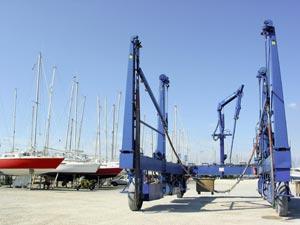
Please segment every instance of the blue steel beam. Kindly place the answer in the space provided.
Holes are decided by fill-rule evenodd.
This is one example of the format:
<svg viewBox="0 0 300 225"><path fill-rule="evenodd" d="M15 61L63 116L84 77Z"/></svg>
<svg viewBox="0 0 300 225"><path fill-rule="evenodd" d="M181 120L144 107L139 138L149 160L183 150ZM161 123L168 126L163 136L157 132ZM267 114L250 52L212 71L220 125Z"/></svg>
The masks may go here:
<svg viewBox="0 0 300 225"><path fill-rule="evenodd" d="M290 177L289 175L291 164L290 152L290 148L288 144L288 138L283 93L280 68L275 30L272 21L268 20L269 21L265 21L262 34L266 38L267 63L266 74L264 78L264 83L265 87L267 86L264 91L268 94L270 101L272 127L274 143L272 147L274 152L274 159L275 179L282 181L289 181ZM276 172L280 172L280 177L276 176ZM269 142L263 146L266 149ZM263 100L266 98L263 96Z"/></svg>
<svg viewBox="0 0 300 225"><path fill-rule="evenodd" d="M160 79L159 88L159 101L160 110L164 120L167 124L168 119L167 116L168 116L166 110L166 97L167 89L169 86L169 79L166 75L162 74L159 78ZM160 117L158 115L158 131L159 131L157 139L157 147L154 156L155 157L159 159L165 160L166 158L166 139L164 125ZM168 124L165 125L168 126Z"/></svg>
<svg viewBox="0 0 300 225"><path fill-rule="evenodd" d="M137 67L136 62L136 55L139 50L137 47L139 44L138 36L132 36L129 50L128 63L127 79L126 88L125 103L124 110L124 118L122 142L122 146L120 158L120 167L123 168L133 169L134 165L133 164L134 140L134 104L135 98L134 100L135 93L134 95L135 89L135 79L136 79L135 75Z"/></svg>
<svg viewBox="0 0 300 225"><path fill-rule="evenodd" d="M201 166L197 166L193 167L192 172L195 176L199 177L206 176L216 177L231 176L235 176L237 177L241 175L245 169L246 165L199 165ZM254 172L255 166L251 165L246 170L244 175L253 176L255 175L255 170Z"/></svg>
<svg viewBox="0 0 300 225"><path fill-rule="evenodd" d="M288 144L288 139L286 119L282 84L275 29L271 20L265 20L261 35L265 36L266 67L259 70L257 77L259 81L260 93L260 111L259 134L258 146L256 152L256 160L258 167L259 180L258 183L258 192L262 195L275 207L279 207L279 214L283 215L287 213L287 203L281 203L288 201L281 196L290 196L289 183L290 180L291 156L290 148Z"/></svg>

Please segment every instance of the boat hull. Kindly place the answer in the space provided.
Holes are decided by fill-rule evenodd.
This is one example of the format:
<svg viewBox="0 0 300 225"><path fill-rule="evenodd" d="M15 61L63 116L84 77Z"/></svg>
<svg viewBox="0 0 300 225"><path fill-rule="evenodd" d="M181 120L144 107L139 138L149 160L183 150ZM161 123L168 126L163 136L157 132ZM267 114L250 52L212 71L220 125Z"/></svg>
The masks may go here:
<svg viewBox="0 0 300 225"><path fill-rule="evenodd" d="M53 169L1 169L1 171L4 175L13 176L25 176L33 174L38 175L40 175L48 172L52 170Z"/></svg>
<svg viewBox="0 0 300 225"><path fill-rule="evenodd" d="M51 171L51 173L62 173L81 174L92 174L96 172L99 167L99 164L95 162L77 162L67 161L63 161L56 169Z"/></svg>
<svg viewBox="0 0 300 225"><path fill-rule="evenodd" d="M0 170L3 174L8 175L20 176L21 175L28 175L33 173L36 174L40 174L45 173L58 167L60 163L65 159L56 157L55 158L45 157L21 157L19 158L0 158Z"/></svg>
<svg viewBox="0 0 300 225"><path fill-rule="evenodd" d="M73 181L75 177L79 178L77 177L83 176L87 179L103 179L116 177L122 170L118 165L117 163L106 163L102 164L99 168L100 163L98 162L79 162L67 160L66 160L61 163L61 165L54 170L52 170L44 174L45 175L52 177L56 177L57 181Z"/></svg>
<svg viewBox="0 0 300 225"><path fill-rule="evenodd" d="M106 168L101 168L101 167L97 170L96 174L100 176L107 177L113 177L118 175L122 170L121 168L116 167L108 168L110 167Z"/></svg>

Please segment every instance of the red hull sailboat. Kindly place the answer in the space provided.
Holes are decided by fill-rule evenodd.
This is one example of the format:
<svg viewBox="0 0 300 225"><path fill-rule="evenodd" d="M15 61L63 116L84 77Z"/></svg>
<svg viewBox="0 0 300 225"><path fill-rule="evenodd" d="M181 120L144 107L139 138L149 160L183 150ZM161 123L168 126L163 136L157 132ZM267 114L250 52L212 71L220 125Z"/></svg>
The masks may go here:
<svg viewBox="0 0 300 225"><path fill-rule="evenodd" d="M38 174L46 173L51 170L56 169L64 159L65 158L59 157L36 156L35 156L20 154L22 153L7 153L9 154L4 154L0 159L0 170L3 174L10 175L14 175L16 176L21 175Z"/></svg>

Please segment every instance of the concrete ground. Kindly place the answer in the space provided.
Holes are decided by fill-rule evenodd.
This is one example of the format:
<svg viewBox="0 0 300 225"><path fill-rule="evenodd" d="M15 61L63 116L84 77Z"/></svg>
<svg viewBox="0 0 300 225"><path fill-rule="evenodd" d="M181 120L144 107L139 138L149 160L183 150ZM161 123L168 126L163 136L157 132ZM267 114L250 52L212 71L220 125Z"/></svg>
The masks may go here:
<svg viewBox="0 0 300 225"><path fill-rule="evenodd" d="M168 196L160 200L149 202L144 202L141 212L133 212L129 210L127 203L127 194L120 194L121 188L109 188L96 191L92 191L82 190L78 191L68 190L33 190L4 188L0 188L0 225L44 225L49 224L54 225L95 224L132 224L154 224L158 225L163 224L181 225L196 224L202 225L217 224L225 225L226 224L262 224L266 225L283 224L300 224L300 198L293 198L290 203L290 209L289 216L284 218L278 217L275 212L266 201L259 197L256 191L256 180L244 180L229 194L219 194L211 195L210 193L198 195L195 190L195 185L192 181L188 186L189 190L182 199L177 199L176 196ZM226 189L232 185L234 181L223 180L221 181L216 181L216 189Z"/></svg>

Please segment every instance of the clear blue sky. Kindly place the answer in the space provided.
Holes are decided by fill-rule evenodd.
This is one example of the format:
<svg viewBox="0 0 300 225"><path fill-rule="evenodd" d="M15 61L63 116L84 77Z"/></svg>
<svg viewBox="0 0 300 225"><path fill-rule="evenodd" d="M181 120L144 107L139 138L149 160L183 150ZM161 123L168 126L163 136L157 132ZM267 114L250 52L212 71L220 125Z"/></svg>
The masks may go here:
<svg viewBox="0 0 300 225"><path fill-rule="evenodd" d="M143 44L141 65L153 88L157 92L158 74L165 73L170 77L171 83L169 98L170 113L176 103L179 108L180 123L189 133L192 151L200 157L211 154L211 146L217 147L211 137L217 118L216 107L218 102L233 92L241 83L245 84L245 90L235 146L237 151L246 155L251 148L258 116L258 93L256 75L258 68L264 65L264 40L260 33L263 20L271 18L276 25L286 107L289 136L293 153L299 159L300 141L299 134L300 120L299 63L300 5L299 1L195 1L62 1L54 0L44 1L6 1L0 2L0 125L1 152L8 148L11 135L13 89L18 88L19 93L17 119L17 143L20 148L29 144L31 117L31 108L34 97L35 80L32 67L36 60L39 51L43 53L46 77L50 80L51 68L54 64L58 67L57 78L55 85L54 106L51 140L52 145L59 147L59 139L64 139L67 125L67 107L72 76L77 75L80 83L80 93L87 96L86 114L83 132L83 148L92 153L96 127L96 96L100 94L101 102L107 96L110 110L119 90L124 93L126 76L129 39L131 35L138 34ZM41 107L39 144L42 146L47 100L44 84ZM145 115L156 124L149 104L145 104ZM229 129L232 125L232 115L229 109L226 115L229 119L227 123Z"/></svg>

